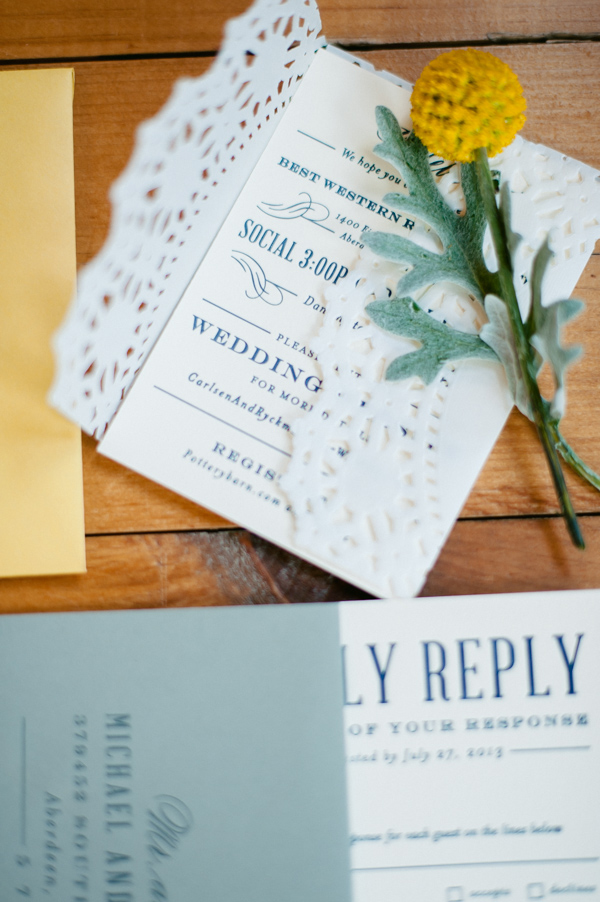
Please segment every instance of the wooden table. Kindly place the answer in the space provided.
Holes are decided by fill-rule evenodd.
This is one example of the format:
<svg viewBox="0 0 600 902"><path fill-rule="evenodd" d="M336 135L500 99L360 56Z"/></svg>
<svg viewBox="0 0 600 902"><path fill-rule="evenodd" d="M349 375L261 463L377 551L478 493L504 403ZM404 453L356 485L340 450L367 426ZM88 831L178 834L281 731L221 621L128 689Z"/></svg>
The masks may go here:
<svg viewBox="0 0 600 902"><path fill-rule="evenodd" d="M95 454L95 441L83 437L88 573L80 576L1 580L0 610L7 612L313 601L362 596L360 592L219 518ZM199 75L208 69L218 48L225 19L243 12L246 0L170 0L25 0L19 5L0 0L0 64L3 68L66 65L75 67L75 149L78 264L85 264L101 247L110 221L107 189L129 159L136 126L163 106L177 77ZM548 0L540 5L521 0L415 0L390 6L381 0L323 0L320 10L327 39L413 81L425 63L446 47L473 45L492 49L518 73L528 100L528 119L523 135L541 141L600 169L600 5L597 0ZM529 422L513 413L424 588L423 595L600 587L600 495L574 477L567 477L589 548L582 554L569 545L543 459ZM569 405L564 434L589 464L600 472L600 255L594 255L574 294L587 303L586 314L569 327L568 337L585 345L586 357L571 372Z"/></svg>

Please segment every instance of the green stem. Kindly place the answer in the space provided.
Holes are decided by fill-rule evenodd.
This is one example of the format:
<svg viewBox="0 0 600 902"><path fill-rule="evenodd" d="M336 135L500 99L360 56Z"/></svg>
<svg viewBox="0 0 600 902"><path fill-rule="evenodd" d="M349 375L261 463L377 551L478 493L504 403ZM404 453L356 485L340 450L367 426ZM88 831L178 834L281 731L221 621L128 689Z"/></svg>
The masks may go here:
<svg viewBox="0 0 600 902"><path fill-rule="evenodd" d="M561 434L558 427L558 423L551 423L551 430L553 435L555 446L562 457L565 461L576 473L587 481L595 488L600 491L600 476L589 467L585 463L568 444Z"/></svg>
<svg viewBox="0 0 600 902"><path fill-rule="evenodd" d="M534 422L545 454L568 531L575 546L582 549L585 545L568 491L558 456L556 438L538 387L532 353L520 312L514 287L512 265L504 228L496 201L492 178L485 149L481 148L476 153L475 161L481 194L498 261L498 274L502 298L506 305L514 338L522 376L527 392Z"/></svg>

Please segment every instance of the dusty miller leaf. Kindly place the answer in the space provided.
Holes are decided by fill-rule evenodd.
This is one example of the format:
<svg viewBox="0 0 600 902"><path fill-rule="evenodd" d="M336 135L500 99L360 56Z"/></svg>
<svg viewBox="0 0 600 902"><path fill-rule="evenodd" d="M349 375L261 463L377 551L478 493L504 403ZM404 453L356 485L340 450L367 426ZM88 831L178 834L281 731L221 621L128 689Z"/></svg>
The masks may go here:
<svg viewBox="0 0 600 902"><path fill-rule="evenodd" d="M422 287L441 281L450 281L464 288L482 303L486 294L498 291L496 274L489 272L483 259L482 244L486 224L474 164L462 164L461 169L462 185L466 203L466 212L459 216L446 202L439 191L430 169L428 152L418 137L412 133L405 138L394 115L386 107L377 107L376 114L378 129L383 142L375 147L375 152L396 167L402 176L409 192L408 196L395 193L386 195L383 200L393 208L421 219L435 231L443 247L442 253L427 251L408 238L386 232L369 232L364 235L364 241L374 252L387 259L413 268L398 282L397 294L410 294Z"/></svg>
<svg viewBox="0 0 600 902"><path fill-rule="evenodd" d="M497 360L495 352L477 336L458 331L432 318L411 298L405 297L373 302L366 306L366 311L376 325L388 332L419 341L422 346L417 350L409 352L394 359L387 368L385 378L390 381L396 381L413 376L419 377L428 385L447 362L472 357L484 358Z"/></svg>
<svg viewBox="0 0 600 902"><path fill-rule="evenodd" d="M572 299L559 300L546 307L542 305L541 294L541 284L547 266L553 254L546 239L536 255L532 271L531 285L532 303L526 327L530 343L540 356L543 362L547 362L551 369L555 384L555 393L550 402L550 415L558 421L564 414L566 402L566 369L581 355L581 348L577 346L566 348L561 345L560 336L561 327L581 312L585 305L580 301Z"/></svg>
<svg viewBox="0 0 600 902"><path fill-rule="evenodd" d="M515 404L522 413L531 420L533 420L528 394L524 384L508 312L505 303L495 295L489 295L485 301L485 310L489 321L482 327L479 338L493 349L502 363L505 370L510 391Z"/></svg>

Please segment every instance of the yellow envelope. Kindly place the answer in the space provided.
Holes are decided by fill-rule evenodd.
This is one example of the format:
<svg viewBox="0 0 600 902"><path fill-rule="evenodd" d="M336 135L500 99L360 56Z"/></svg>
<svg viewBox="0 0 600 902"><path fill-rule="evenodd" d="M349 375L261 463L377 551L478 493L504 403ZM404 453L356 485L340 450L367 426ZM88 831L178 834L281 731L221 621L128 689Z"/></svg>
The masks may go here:
<svg viewBox="0 0 600 902"><path fill-rule="evenodd" d="M46 397L54 374L50 339L63 317L75 284L75 236L72 115L73 70L67 69L1 72L0 76L0 577L81 572L85 570L85 548L80 431L47 406Z"/></svg>

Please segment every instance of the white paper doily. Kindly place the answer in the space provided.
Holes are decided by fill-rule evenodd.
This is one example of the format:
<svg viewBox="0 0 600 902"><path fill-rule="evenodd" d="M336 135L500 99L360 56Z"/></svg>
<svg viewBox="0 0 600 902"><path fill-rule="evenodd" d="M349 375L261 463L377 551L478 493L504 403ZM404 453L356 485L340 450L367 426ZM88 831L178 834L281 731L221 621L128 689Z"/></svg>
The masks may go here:
<svg viewBox="0 0 600 902"><path fill-rule="evenodd" d="M101 436L182 294L254 166L317 49L324 44L318 9L314 0L259 0L243 15L227 23L222 49L208 73L199 78L179 80L165 108L138 129L136 147L126 169L110 190L113 210L110 234L100 254L79 273L77 295L54 343L57 371L49 402L88 433Z"/></svg>
<svg viewBox="0 0 600 902"><path fill-rule="evenodd" d="M312 344L323 370L323 389L313 410L294 424L294 452L282 484L295 512L295 541L300 549L327 555L352 578L375 585L380 596L410 596L420 590L512 406L502 367L494 362L470 361L448 365L428 387L417 378L397 383L384 382L385 369L398 354L414 350L417 344L386 334L372 323L363 310L368 302L394 295L399 275L397 268L366 251L341 287L328 291L325 319L318 337ZM528 280L535 252L549 231L555 256L545 280L545 303L569 296L600 236L600 177L596 171L547 148L518 139L491 163L512 183L513 227L527 236L516 254L519 301L525 312L529 302ZM466 331L478 331L485 319L481 308L454 287L441 283L422 293L418 302L434 316ZM451 173L445 179L445 193L452 189ZM486 255L489 265L494 256L488 240Z"/></svg>

